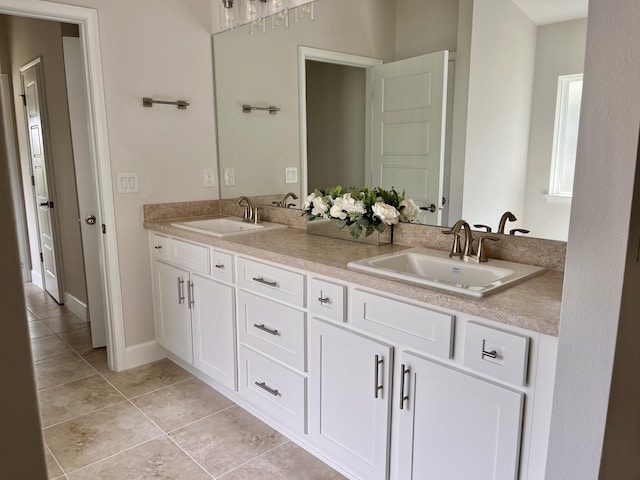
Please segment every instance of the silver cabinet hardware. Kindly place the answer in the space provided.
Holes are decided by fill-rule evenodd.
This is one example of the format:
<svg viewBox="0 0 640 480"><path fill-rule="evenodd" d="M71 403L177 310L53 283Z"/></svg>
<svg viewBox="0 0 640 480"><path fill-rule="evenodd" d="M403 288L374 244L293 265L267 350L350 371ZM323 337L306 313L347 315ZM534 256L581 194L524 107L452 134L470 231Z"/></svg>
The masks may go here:
<svg viewBox="0 0 640 480"><path fill-rule="evenodd" d="M318 300L321 304L325 304L330 303L330 298L328 297L319 297Z"/></svg>
<svg viewBox="0 0 640 480"><path fill-rule="evenodd" d="M380 385L379 374L380 366L383 365L383 359L379 355L375 355L374 358L374 398L379 398L379 392L383 390L383 385Z"/></svg>
<svg viewBox="0 0 640 480"><path fill-rule="evenodd" d="M188 305L190 309L193 308L194 304L195 304L194 285L193 281L189 281L188 284Z"/></svg>
<svg viewBox="0 0 640 480"><path fill-rule="evenodd" d="M409 396L405 394L405 379L406 375L410 374L410 367L406 367L403 363L401 366L400 390L400 404L399 408L402 410L404 407L405 402L409 400Z"/></svg>
<svg viewBox="0 0 640 480"><path fill-rule="evenodd" d="M180 109L185 109L191 104L185 100L167 101L159 100L155 100L149 97L143 97L143 102L142 103L144 107L153 107L153 104L176 105Z"/></svg>
<svg viewBox="0 0 640 480"><path fill-rule="evenodd" d="M273 281L273 282L265 280L263 277L253 277L252 280L259 283L269 286L273 287L277 287L277 282Z"/></svg>
<svg viewBox="0 0 640 480"><path fill-rule="evenodd" d="M89 225L95 225L96 223L96 217L93 215L89 215L85 217L85 223Z"/></svg>
<svg viewBox="0 0 640 480"><path fill-rule="evenodd" d="M487 357L493 358L493 359L497 358L497 352L496 350L488 351L483 350L482 353L482 358Z"/></svg>
<svg viewBox="0 0 640 480"><path fill-rule="evenodd" d="M270 334L276 336L280 335L278 330L276 329L277 330L270 329L263 324L253 324L254 327L265 332Z"/></svg>
<svg viewBox="0 0 640 480"><path fill-rule="evenodd" d="M153 248L157 250L161 250L163 248L162 245L155 245Z"/></svg>
<svg viewBox="0 0 640 480"><path fill-rule="evenodd" d="M216 269L223 270L225 268L224 264L218 264L214 265Z"/></svg>
<svg viewBox="0 0 640 480"><path fill-rule="evenodd" d="M256 380L255 385L257 386L274 396L281 396L280 392L276 389L270 388L272 387L267 386L265 382L257 382Z"/></svg>
<svg viewBox="0 0 640 480"><path fill-rule="evenodd" d="M184 293L184 281L181 277L177 277L178 295L178 302L180 305L184 303L185 298Z"/></svg>

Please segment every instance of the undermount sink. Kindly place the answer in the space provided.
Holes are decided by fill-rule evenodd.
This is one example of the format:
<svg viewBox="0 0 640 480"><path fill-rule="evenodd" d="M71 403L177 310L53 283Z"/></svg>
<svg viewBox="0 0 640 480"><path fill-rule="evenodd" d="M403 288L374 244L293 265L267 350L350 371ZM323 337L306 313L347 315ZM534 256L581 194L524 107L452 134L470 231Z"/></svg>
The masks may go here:
<svg viewBox="0 0 640 480"><path fill-rule="evenodd" d="M450 258L447 252L422 248L413 248L399 252L367 258L362 260L349 262L348 267L357 270L393 278L420 285L424 285L477 297L481 297L487 294L507 287L542 272L545 268L511 262L491 259L487 262L479 264L467 263L457 258Z"/></svg>
<svg viewBox="0 0 640 480"><path fill-rule="evenodd" d="M196 220L172 223L171 226L214 236L219 237L225 237L260 231L261 232L279 229L286 229L286 225L267 222L262 222L257 224L241 221L243 220L229 217L221 218Z"/></svg>

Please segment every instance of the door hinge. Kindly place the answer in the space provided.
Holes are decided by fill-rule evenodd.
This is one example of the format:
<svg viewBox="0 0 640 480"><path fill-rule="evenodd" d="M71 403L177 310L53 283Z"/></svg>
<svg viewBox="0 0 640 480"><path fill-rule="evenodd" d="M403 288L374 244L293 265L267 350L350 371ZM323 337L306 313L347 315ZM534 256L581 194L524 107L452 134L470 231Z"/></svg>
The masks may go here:
<svg viewBox="0 0 640 480"><path fill-rule="evenodd" d="M44 260L43 259L43 253L41 252L39 254L40 256L40 260L42 264Z"/></svg>
<svg viewBox="0 0 640 480"><path fill-rule="evenodd" d="M106 225L104 224L102 224L102 233L105 234L106 234Z"/></svg>
<svg viewBox="0 0 640 480"><path fill-rule="evenodd" d="M23 105L26 107L27 106L26 95L24 94L20 94L20 95L22 98Z"/></svg>

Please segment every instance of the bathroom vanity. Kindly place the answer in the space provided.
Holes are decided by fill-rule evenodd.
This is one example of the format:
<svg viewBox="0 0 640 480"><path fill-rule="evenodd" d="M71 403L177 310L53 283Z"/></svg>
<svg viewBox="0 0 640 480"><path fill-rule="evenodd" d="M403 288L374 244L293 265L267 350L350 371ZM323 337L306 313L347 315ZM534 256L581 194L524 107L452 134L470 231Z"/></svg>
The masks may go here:
<svg viewBox="0 0 640 480"><path fill-rule="evenodd" d="M465 297L350 270L347 262L409 248L401 245L372 246L308 235L297 227L220 238L171 226L172 221L146 221L149 232L157 342L169 352L170 357L228 397L348 477L361 480L450 478L543 480L544 476L556 355L562 272L550 270L501 292L482 298Z"/></svg>

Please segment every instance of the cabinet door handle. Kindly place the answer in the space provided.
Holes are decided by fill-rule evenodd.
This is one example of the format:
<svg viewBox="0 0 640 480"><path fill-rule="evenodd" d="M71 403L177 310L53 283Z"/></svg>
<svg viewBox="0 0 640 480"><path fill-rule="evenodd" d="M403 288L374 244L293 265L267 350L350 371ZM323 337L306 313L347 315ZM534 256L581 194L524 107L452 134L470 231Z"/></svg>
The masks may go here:
<svg viewBox="0 0 640 480"><path fill-rule="evenodd" d="M262 277L252 277L253 281L269 286L273 287L277 287L278 285L276 281L271 282L266 280Z"/></svg>
<svg viewBox="0 0 640 480"><path fill-rule="evenodd" d="M224 270L225 267L224 264L218 264L214 265L215 267L216 268L220 270Z"/></svg>
<svg viewBox="0 0 640 480"><path fill-rule="evenodd" d="M190 309L192 309L195 303L194 286L194 285L193 281L189 281L188 284L188 305Z"/></svg>
<svg viewBox="0 0 640 480"><path fill-rule="evenodd" d="M257 386L274 396L281 396L280 392L276 389L270 388L272 387L267 386L265 382L260 382L256 381L255 384Z"/></svg>
<svg viewBox="0 0 640 480"><path fill-rule="evenodd" d="M330 303L330 298L328 297L322 297L322 296L318 298L318 300L319 302L324 305L325 304Z"/></svg>
<svg viewBox="0 0 640 480"><path fill-rule="evenodd" d="M482 353L482 357L484 360L484 357L489 357L494 359L497 358L497 352L496 350L488 351L483 350Z"/></svg>
<svg viewBox="0 0 640 480"><path fill-rule="evenodd" d="M162 245L155 245L153 248L157 250L161 250L162 249Z"/></svg>
<svg viewBox="0 0 640 480"><path fill-rule="evenodd" d="M277 330L270 329L263 324L254 324L252 325L256 328L272 335L277 336L279 335L279 331L276 329Z"/></svg>
<svg viewBox="0 0 640 480"><path fill-rule="evenodd" d="M380 385L379 373L380 367L383 363L383 358L378 355L374 355L374 398L378 399L380 394L379 392L383 390L383 385Z"/></svg>
<svg viewBox="0 0 640 480"><path fill-rule="evenodd" d="M405 394L405 379L406 375L410 373L410 367L406 367L403 363L401 366L400 390L400 404L399 408L402 410L404 407L405 402L409 400L409 396Z"/></svg>
<svg viewBox="0 0 640 480"><path fill-rule="evenodd" d="M178 302L180 305L184 303L185 298L184 293L184 279L181 278L183 277L177 277L178 297Z"/></svg>

